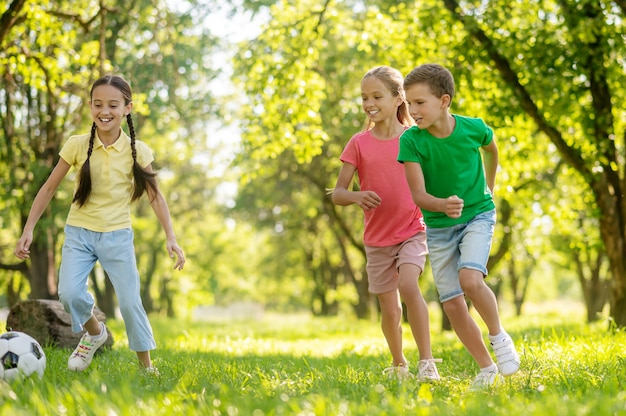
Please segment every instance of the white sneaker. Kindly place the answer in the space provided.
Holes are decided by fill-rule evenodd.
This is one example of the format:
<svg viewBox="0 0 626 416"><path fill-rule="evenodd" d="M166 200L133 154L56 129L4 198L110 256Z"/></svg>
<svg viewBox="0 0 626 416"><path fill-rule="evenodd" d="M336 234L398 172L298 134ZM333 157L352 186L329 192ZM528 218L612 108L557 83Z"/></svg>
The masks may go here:
<svg viewBox="0 0 626 416"><path fill-rule="evenodd" d="M478 391L487 389L496 385L501 381L500 375L496 367L492 370L488 370L479 372L472 384L469 391Z"/></svg>
<svg viewBox="0 0 626 416"><path fill-rule="evenodd" d="M101 321L101 335L93 337L86 332L82 337L78 345L68 360L68 369L74 371L84 371L91 363L93 356L97 349L101 347L106 341L108 337L107 331L105 325Z"/></svg>
<svg viewBox="0 0 626 416"><path fill-rule="evenodd" d="M505 338L497 342L491 342L496 357L497 365L501 374L506 377L511 376L519 370L520 366L520 360L512 340L508 334L507 334Z"/></svg>
<svg viewBox="0 0 626 416"><path fill-rule="evenodd" d="M383 374L391 378L396 378L401 381L413 378L413 376L409 370L408 364L405 365L393 366L387 368L383 370Z"/></svg>
<svg viewBox="0 0 626 416"><path fill-rule="evenodd" d="M431 359L420 360L418 363L419 380L424 381L439 381L440 377L437 369L436 362L442 362L442 359L435 359L431 358Z"/></svg>
<svg viewBox="0 0 626 416"><path fill-rule="evenodd" d="M143 368L144 373L147 375L156 377L160 377L160 373L157 367L151 366L152 367L147 367Z"/></svg>

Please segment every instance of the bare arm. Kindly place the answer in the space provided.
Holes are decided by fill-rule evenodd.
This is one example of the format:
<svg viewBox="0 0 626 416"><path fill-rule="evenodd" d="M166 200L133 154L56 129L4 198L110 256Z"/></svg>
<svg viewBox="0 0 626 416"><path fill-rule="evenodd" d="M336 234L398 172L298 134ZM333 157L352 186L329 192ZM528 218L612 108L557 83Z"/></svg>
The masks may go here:
<svg viewBox="0 0 626 416"><path fill-rule="evenodd" d="M452 218L457 218L461 215L463 207L463 200L454 195L446 198L438 198L426 192L425 183L423 172L419 163L411 162L404 162L405 173L414 203L418 206L429 211L436 212L442 212Z"/></svg>
<svg viewBox="0 0 626 416"><path fill-rule="evenodd" d="M483 155L483 163L485 171L485 176L487 184L493 194L494 189L495 185L495 181L498 164L498 150L497 146L495 142L495 135L491 142L487 145L482 147Z"/></svg>
<svg viewBox="0 0 626 416"><path fill-rule="evenodd" d="M149 191L149 198L151 206L166 235L166 246L168 253L171 258L174 258L174 254L176 254L176 262L174 266L174 269L182 270L185 262L185 258L184 253L177 243L168 206L161 192L157 188L156 193ZM145 169L152 172L151 164Z"/></svg>
<svg viewBox="0 0 626 416"><path fill-rule="evenodd" d="M354 204L358 205L365 210L369 210L377 207L381 202L381 198L373 191L352 191L348 189L352 182L356 169L354 165L348 163L344 163L341 169L334 189L332 195L332 200L334 204L344 206Z"/></svg>
<svg viewBox="0 0 626 416"><path fill-rule="evenodd" d="M67 174L71 166L65 160L60 158L50 175L38 192L33 202L21 236L16 245L14 253L19 259L25 259L29 257L29 249L33 239L33 231L38 221L47 207L63 179Z"/></svg>

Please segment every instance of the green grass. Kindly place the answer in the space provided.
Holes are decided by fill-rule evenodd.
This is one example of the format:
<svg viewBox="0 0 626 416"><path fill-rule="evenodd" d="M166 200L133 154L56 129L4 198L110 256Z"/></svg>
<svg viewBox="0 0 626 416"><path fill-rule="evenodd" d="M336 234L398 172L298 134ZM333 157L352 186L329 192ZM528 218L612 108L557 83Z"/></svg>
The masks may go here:
<svg viewBox="0 0 626 416"><path fill-rule="evenodd" d="M340 319L323 319L304 316L270 316L255 322L187 322L152 318L159 348L152 355L161 373L160 377L149 376L139 370L135 354L128 349L122 322L110 321L109 326L115 337L115 347L98 354L86 373L73 373L65 370L69 351L45 347L48 363L44 379L32 378L0 386L0 415L229 415L492 415L626 415L626 332L608 333L605 324L584 325L580 313L547 312L543 310L519 318L505 317L504 323L516 342L522 357L522 370L496 389L470 393L468 388L477 371L476 365L452 333L442 333L433 325L433 352L444 361L438 365L443 380L436 384L389 380L380 373L389 363L389 355L377 322ZM417 352L407 326L404 332L407 358L416 364Z"/></svg>

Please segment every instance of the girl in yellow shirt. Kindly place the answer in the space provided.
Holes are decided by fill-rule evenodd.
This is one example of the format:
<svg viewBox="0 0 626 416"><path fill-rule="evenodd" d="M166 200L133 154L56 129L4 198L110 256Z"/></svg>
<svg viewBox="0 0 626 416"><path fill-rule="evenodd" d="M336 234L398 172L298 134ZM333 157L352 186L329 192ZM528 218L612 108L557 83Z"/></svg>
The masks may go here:
<svg viewBox="0 0 626 416"><path fill-rule="evenodd" d="M71 137L60 151L60 159L47 180L36 195L21 236L13 253L20 259L28 259L35 226L62 181L72 166L79 169L75 193L65 227L65 238L59 275L59 299L71 316L73 332L86 331L68 361L68 369L81 372L89 366L96 350L105 343L108 336L106 326L93 315L94 297L87 291L89 274L98 260L109 277L116 292L121 313L125 323L130 348L136 352L141 366L150 372L159 374L151 362L150 351L156 348L151 326L141 300L139 286L140 282L135 256L130 216L130 204L147 192L151 206L166 234L166 248L171 258L176 257L174 269L182 270L185 260L183 251L177 244L167 203L159 189L151 164L153 160L152 152L144 143L136 140L132 116L132 93L129 85L121 76L106 76L94 82L90 95L90 106L93 123L90 133ZM122 118L127 120L130 137L121 129Z"/></svg>

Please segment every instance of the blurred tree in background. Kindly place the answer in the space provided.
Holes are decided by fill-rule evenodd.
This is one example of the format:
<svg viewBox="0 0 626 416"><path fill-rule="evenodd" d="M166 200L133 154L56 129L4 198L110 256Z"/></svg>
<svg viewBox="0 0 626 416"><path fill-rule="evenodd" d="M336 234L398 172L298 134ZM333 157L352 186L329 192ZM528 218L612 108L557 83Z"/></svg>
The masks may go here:
<svg viewBox="0 0 626 416"><path fill-rule="evenodd" d="M28 286L31 298L53 298L56 294L56 276L62 228L72 195L73 182L66 180L37 226L29 262L16 263L12 250L36 193L58 159L58 152L67 136L88 131L91 123L87 103L91 82L107 73L119 73L129 80L134 92L134 119L138 137L149 144L155 152L155 168L160 171L160 182L170 206L177 230L184 235L199 222L207 232L211 230L206 218L193 218L192 213L200 211L211 198L217 182L207 178L205 165L195 158L207 153L207 124L221 115L208 86L219 72L210 58L219 44L202 24L212 6L211 2L188 2L188 10L171 10L163 0L144 0L133 2L99 1L1 1L0 76L1 158L0 174L4 198L0 205L2 215L1 268L16 271L3 274L9 305L19 299ZM148 310L171 308L173 295L182 289L167 288L172 278L162 232L144 199L137 205L135 227L139 267L144 281L144 302ZM94 281L98 301L110 314L110 285L105 286L103 278Z"/></svg>
<svg viewBox="0 0 626 416"><path fill-rule="evenodd" d="M296 311L303 308L323 316L348 312L364 318L376 313L375 301L367 292L361 213L357 207L335 208L328 197L340 168L339 154L351 136L360 130L364 118L359 101L361 76L374 65L391 65L406 73L420 63L437 62L450 68L458 84L452 112L481 117L496 130L501 163L496 190L499 217L487 282L521 314L524 302L566 297L584 300L589 320L598 319L608 301L611 317L620 327L626 325L626 207L624 202L625 74L624 0L474 1L435 0L405 1L234 0L229 2L142 0L125 4L114 0L44 1L0 1L0 185L4 196L0 202L0 280L9 304L25 297L55 297L59 245L73 184L67 180L36 229L37 236L30 262L17 262L11 254L33 198L58 158L58 149L69 135L87 130L90 120L85 106L90 83L105 72L122 73L133 85L138 135L154 149L162 187L171 209L179 240L189 259L183 273L172 274L160 229L144 199L137 205L135 223L137 253L147 309L166 314L185 314L197 304L225 304L243 299L259 302L276 311ZM213 24L255 34L234 45L213 33ZM93 278L100 303L111 299L105 278L97 269ZM420 282L429 299L437 300L428 269ZM262 27L255 33L257 23L241 24L241 16L261 17ZM234 90L221 91L232 79Z"/></svg>
<svg viewBox="0 0 626 416"><path fill-rule="evenodd" d="M311 232L301 225L302 213L315 212L318 228L341 224L334 239L326 238L314 258L327 257L337 275L346 276L345 270L363 272L364 257L359 245L361 216L352 211L336 213L326 205L323 189L333 186L342 147L362 123L357 101L360 78L367 69L379 64L393 65L405 73L420 63L439 62L453 70L458 88L452 111L482 117L495 128L501 152L501 166L496 193L501 214L492 255L490 283L499 292L501 280L507 277L518 313L531 285L530 276L549 269L561 278L570 272L579 279L591 320L603 309L609 281L611 316L620 327L626 325L626 259L624 187L624 67L624 4L620 1L523 1L457 2L450 0L423 0L418 2L376 1L277 1L269 7L270 18L259 37L242 45L235 64L237 77L250 103L242 108L243 150L238 164L244 168L242 191L261 182L273 191L273 197L257 201L257 205L242 204L251 217L266 219L272 212L274 224L280 223L286 238L293 238L295 250L313 250L296 244L298 234ZM295 175L309 181L295 190L281 184ZM318 194L314 207L297 196L307 192ZM309 281L315 282L313 262L308 265ZM255 10L258 2L243 2ZM362 291L356 303L364 303Z"/></svg>

